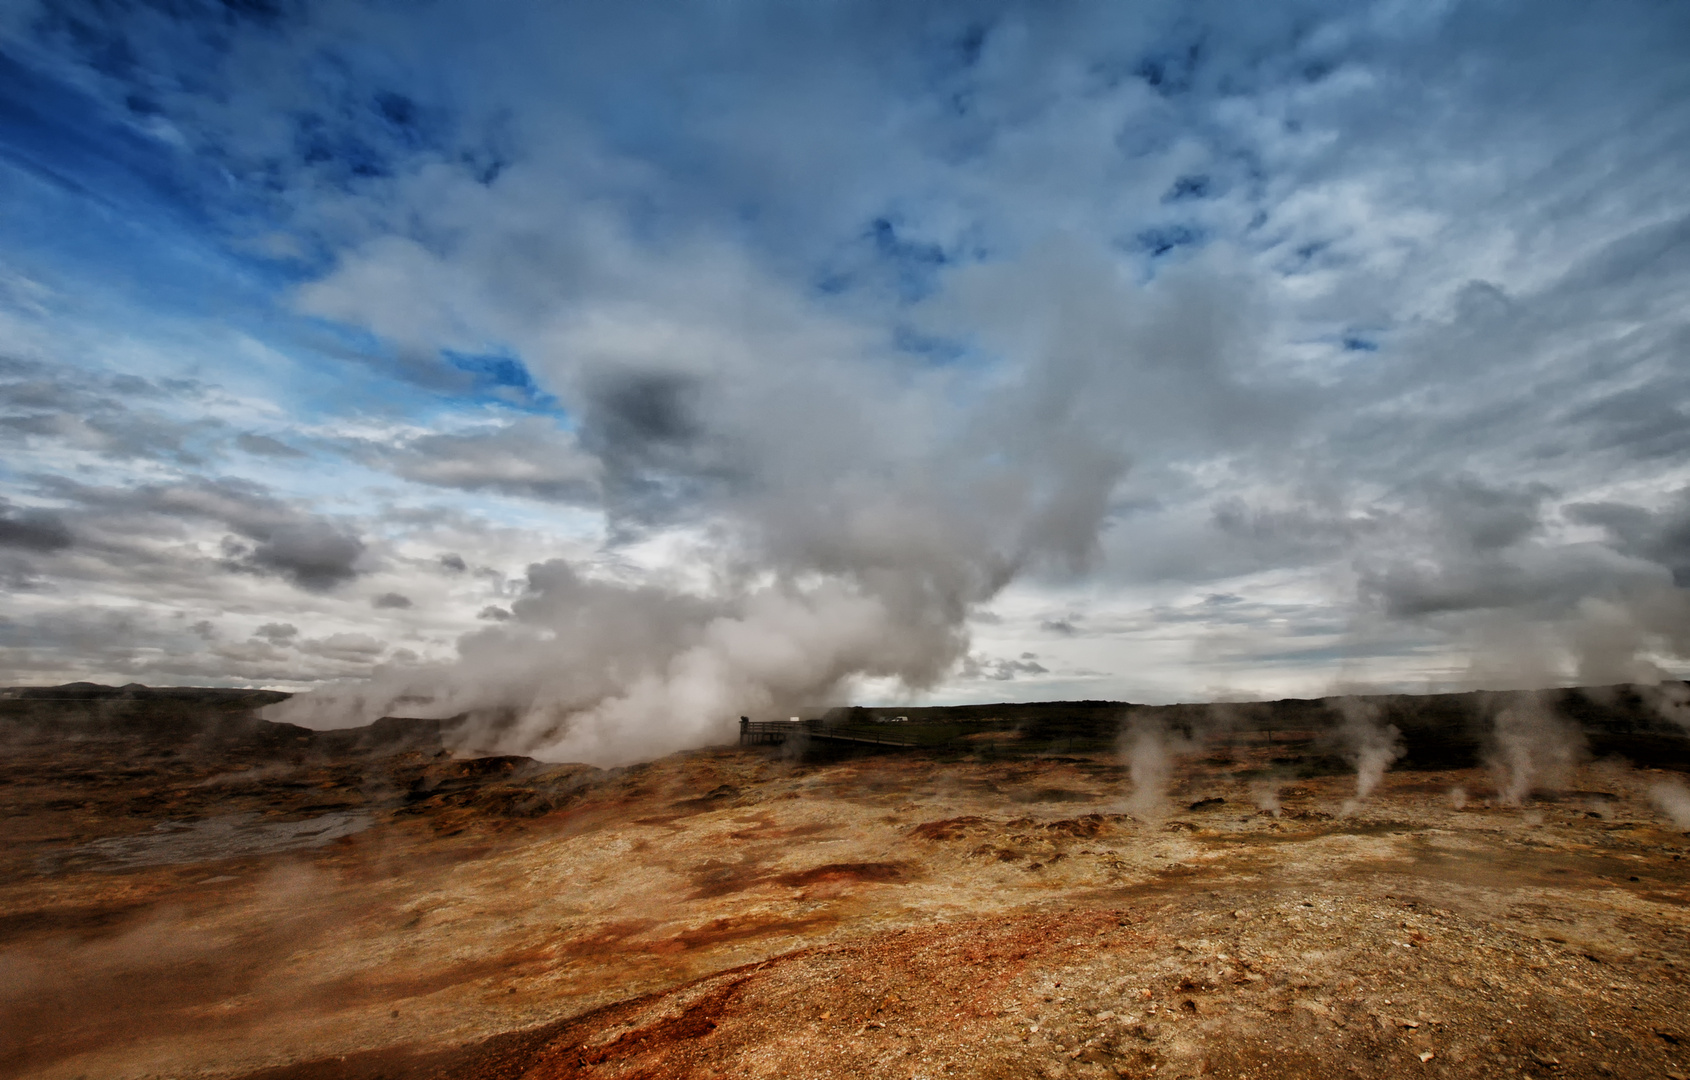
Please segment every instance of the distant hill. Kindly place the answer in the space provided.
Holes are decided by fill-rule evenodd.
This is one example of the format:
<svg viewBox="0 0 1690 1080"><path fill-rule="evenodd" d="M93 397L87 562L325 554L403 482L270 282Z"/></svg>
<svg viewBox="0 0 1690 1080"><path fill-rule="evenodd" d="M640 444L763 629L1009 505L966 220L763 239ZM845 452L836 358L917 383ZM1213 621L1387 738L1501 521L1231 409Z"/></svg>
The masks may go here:
<svg viewBox="0 0 1690 1080"><path fill-rule="evenodd" d="M37 737L136 738L155 744L209 742L255 750L306 750L330 753L416 749L436 751L443 747L442 733L449 720L385 717L363 727L322 731L261 719L256 711L291 697L285 692L254 689L191 687L150 687L140 684L113 687L84 681L49 687L12 687L0 693L0 725L8 725L13 733Z"/></svg>
<svg viewBox="0 0 1690 1080"><path fill-rule="evenodd" d="M1113 752L1134 725L1153 724L1175 735L1218 747L1248 735L1283 747L1284 760L1309 767L1344 768L1337 733L1345 715L1336 697L1232 703L1153 705L1093 700L946 706L846 707L827 710L820 722L830 727L878 726L903 718L903 727L922 730L916 741L926 753L1014 756ZM257 710L290 697L284 692L233 688L112 686L80 682L51 687L13 687L0 692L0 736L140 738L159 745L208 741L258 750L328 753L436 751L444 747L457 720L386 717L364 727L322 731L261 719ZM1397 727L1405 751L1395 768L1464 768L1480 763L1494 746L1494 718L1505 709L1528 705L1553 722L1575 728L1591 757L1619 756L1642 765L1690 771L1690 708L1675 704L1690 699L1690 683L1655 686L1622 685L1523 692L1475 691L1466 693L1361 695L1379 724Z"/></svg>
<svg viewBox="0 0 1690 1080"><path fill-rule="evenodd" d="M1495 716L1528 700L1545 715L1576 727L1594 757L1613 755L1659 767L1690 770L1690 707L1681 711L1673 703L1690 699L1690 683L1669 683L1658 686L1621 685L1534 691L1474 691L1465 693L1360 695L1354 698L1375 709L1377 722L1398 728L1405 751L1398 768L1462 768L1479 763L1492 743ZM1114 747L1125 730L1136 724L1156 724L1177 735L1220 743L1237 734L1254 733L1283 740L1289 756L1320 758L1338 754L1334 736L1344 717L1337 697L1269 701L1151 705L1096 700L944 706L846 707L829 710L821 719L831 725L882 724L903 716L909 725L952 727L954 744L989 730L1017 733L1015 752L1097 752Z"/></svg>

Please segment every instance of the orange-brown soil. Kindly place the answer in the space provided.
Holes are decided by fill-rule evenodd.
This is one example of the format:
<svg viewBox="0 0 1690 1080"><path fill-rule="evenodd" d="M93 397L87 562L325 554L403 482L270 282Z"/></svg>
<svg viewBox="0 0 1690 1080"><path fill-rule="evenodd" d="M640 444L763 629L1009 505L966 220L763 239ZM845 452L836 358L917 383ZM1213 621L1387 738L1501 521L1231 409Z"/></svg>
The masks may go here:
<svg viewBox="0 0 1690 1080"><path fill-rule="evenodd" d="M937 1077L1690 1076L1689 841L1650 807L1652 773L1609 762L1586 766L1520 808L1494 803L1492 777L1479 770L1392 772L1365 805L1342 817L1354 778L1337 774L1264 785L1265 745L1184 757L1161 809L1128 815L1126 770L1112 755L949 761L905 753L805 763L769 750L707 750L613 772L500 759L453 761L428 750L287 754L273 746L187 753L109 739L15 741L0 768L0 1075L38 1077L388 1077ZM1257 808L1275 790L1279 813Z"/></svg>

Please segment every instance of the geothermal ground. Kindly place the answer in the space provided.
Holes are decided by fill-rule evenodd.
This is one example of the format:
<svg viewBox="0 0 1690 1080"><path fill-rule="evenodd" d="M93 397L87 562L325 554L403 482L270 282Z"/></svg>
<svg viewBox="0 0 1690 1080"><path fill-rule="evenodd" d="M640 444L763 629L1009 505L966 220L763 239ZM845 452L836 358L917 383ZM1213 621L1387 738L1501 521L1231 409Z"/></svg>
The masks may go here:
<svg viewBox="0 0 1690 1080"><path fill-rule="evenodd" d="M1354 774L1330 766L1317 733L1251 730L1173 741L1161 796L1135 799L1127 762L1110 746L1059 753L1009 724L941 748L826 759L780 747L707 749L616 771L447 754L429 724L318 734L248 718L253 701L233 695L212 704L159 699L138 712L96 701L10 702L0 778L0 1074L33 1077L464 1078L711 1077L1681 1077L1690 1075L1690 840L1656 810L1650 791L1675 777L1617 758L1589 760L1540 782L1520 806L1498 801L1499 776L1481 767L1426 768L1412 752L1356 807Z"/></svg>

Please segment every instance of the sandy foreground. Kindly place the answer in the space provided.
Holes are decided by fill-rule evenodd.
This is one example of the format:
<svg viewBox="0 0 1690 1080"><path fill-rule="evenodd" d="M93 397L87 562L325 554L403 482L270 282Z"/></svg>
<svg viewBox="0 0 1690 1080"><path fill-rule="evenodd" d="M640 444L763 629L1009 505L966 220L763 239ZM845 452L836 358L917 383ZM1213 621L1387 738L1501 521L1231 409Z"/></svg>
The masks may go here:
<svg viewBox="0 0 1690 1080"><path fill-rule="evenodd" d="M931 1077L1690 1076L1689 841L1653 808L1648 791L1663 775L1617 763L1586 765L1520 807L1495 803L1493 778L1482 770L1390 772L1368 802L1344 814L1353 776L1262 781L1266 746L1183 756L1161 804L1127 813L1127 771L1114 755L948 761L909 752L805 763L766 749L710 749L613 772L504 759L457 761L418 751L364 759L187 756L95 745L9 747L0 784L0 1075L24 1077Z"/></svg>

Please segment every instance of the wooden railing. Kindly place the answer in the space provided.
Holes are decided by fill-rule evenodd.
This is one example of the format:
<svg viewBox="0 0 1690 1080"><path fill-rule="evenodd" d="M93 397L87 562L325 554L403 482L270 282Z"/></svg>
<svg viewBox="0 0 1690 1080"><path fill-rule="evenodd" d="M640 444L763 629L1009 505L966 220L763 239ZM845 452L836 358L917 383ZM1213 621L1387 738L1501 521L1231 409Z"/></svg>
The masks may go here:
<svg viewBox="0 0 1690 1080"><path fill-rule="evenodd" d="M900 726L891 724L845 725L829 725L820 720L780 721L752 721L747 718L741 718L739 745L781 744L800 736L814 740L908 747L920 744L911 732L900 730Z"/></svg>

